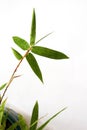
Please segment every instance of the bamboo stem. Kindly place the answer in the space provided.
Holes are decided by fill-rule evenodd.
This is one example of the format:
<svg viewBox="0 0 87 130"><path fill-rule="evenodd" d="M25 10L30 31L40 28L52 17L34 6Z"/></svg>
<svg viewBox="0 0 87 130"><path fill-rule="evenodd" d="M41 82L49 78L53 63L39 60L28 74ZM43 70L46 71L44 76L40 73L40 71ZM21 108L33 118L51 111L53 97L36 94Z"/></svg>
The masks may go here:
<svg viewBox="0 0 87 130"><path fill-rule="evenodd" d="M20 65L24 59L31 50L31 46L24 55L17 65L12 74L9 80L3 93L0 100L0 105L8 89L14 78L14 76L18 69Z"/></svg>

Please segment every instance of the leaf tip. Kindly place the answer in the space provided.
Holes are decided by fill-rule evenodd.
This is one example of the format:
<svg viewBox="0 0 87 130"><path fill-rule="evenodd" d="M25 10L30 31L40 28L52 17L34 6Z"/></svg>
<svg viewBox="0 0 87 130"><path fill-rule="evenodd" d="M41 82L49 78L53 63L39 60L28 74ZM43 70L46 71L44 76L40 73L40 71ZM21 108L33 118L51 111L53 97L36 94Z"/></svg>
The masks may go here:
<svg viewBox="0 0 87 130"><path fill-rule="evenodd" d="M65 59L69 59L70 58L66 55Z"/></svg>
<svg viewBox="0 0 87 130"><path fill-rule="evenodd" d="M40 79L43 84L44 84L43 77L40 78Z"/></svg>
<svg viewBox="0 0 87 130"><path fill-rule="evenodd" d="M17 36L12 36L13 41L16 37Z"/></svg>
<svg viewBox="0 0 87 130"><path fill-rule="evenodd" d="M33 8L33 12L35 12L35 8Z"/></svg>
<svg viewBox="0 0 87 130"><path fill-rule="evenodd" d="M39 106L38 105L38 101L37 99L35 105Z"/></svg>

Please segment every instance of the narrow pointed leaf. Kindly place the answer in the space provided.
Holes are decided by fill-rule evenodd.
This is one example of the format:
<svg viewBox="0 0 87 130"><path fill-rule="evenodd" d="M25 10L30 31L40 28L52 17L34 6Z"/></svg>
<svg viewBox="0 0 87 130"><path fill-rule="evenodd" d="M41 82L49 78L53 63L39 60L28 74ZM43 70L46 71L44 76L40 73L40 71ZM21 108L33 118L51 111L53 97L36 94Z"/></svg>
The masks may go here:
<svg viewBox="0 0 87 130"><path fill-rule="evenodd" d="M32 52L41 56L48 57L46 58L59 59L67 59L69 57L67 56L63 53L58 51L47 48L38 46L34 46L32 49Z"/></svg>
<svg viewBox="0 0 87 130"><path fill-rule="evenodd" d="M53 33L51 32L52 33L48 33L48 34L44 36L35 43L36 45L38 43Z"/></svg>
<svg viewBox="0 0 87 130"><path fill-rule="evenodd" d="M0 86L0 90L4 89L7 83L4 84Z"/></svg>
<svg viewBox="0 0 87 130"><path fill-rule="evenodd" d="M48 123L52 120L58 115L66 109L67 108L63 108L63 109L54 115L43 124L36 130L43 130L44 128L45 127L46 127Z"/></svg>
<svg viewBox="0 0 87 130"><path fill-rule="evenodd" d="M15 57L19 60L22 59L22 55L16 50L13 48L12 49L13 53Z"/></svg>
<svg viewBox="0 0 87 130"><path fill-rule="evenodd" d="M42 75L42 74L39 67L37 62L34 56L30 53L26 56L26 58L27 60L32 69L39 79L43 82Z"/></svg>
<svg viewBox="0 0 87 130"><path fill-rule="evenodd" d="M4 100L0 106L0 125L1 125L4 112L5 104L6 104L6 100Z"/></svg>
<svg viewBox="0 0 87 130"><path fill-rule="evenodd" d="M38 112L39 114L38 102L36 102L33 109L31 119L30 126L31 126L33 127L30 127L30 129L28 130L36 130L37 126L38 121L37 123L36 121L38 120ZM35 121L36 123L33 125L33 126L32 125Z"/></svg>
<svg viewBox="0 0 87 130"><path fill-rule="evenodd" d="M36 20L35 9L33 9L32 21L31 28L30 41L30 45L34 45L35 44L36 32Z"/></svg>
<svg viewBox="0 0 87 130"><path fill-rule="evenodd" d="M14 36L13 39L16 45L18 45L21 49L26 50L30 49L29 48L29 46L28 42L21 38L17 36Z"/></svg>

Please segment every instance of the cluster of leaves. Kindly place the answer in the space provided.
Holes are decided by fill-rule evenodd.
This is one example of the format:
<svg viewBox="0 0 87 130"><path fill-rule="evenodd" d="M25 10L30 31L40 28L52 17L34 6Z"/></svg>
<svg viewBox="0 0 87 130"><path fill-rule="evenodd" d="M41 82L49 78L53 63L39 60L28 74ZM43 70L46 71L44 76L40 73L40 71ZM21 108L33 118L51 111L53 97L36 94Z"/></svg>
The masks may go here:
<svg viewBox="0 0 87 130"><path fill-rule="evenodd" d="M18 114L18 120L16 122L9 126L9 128L6 128L6 121L8 118L8 111L4 116L4 108L6 101L7 100L5 100L0 107L0 130L13 130L17 129L18 126L20 128L18 129L25 130L43 130L52 119L54 118L66 109L67 108L64 108L60 111L53 115L53 116L40 126L38 128L38 123L40 119L39 118L39 107L38 102L36 102L33 108L31 119L29 127L28 125L27 125L25 120L23 116Z"/></svg>
<svg viewBox="0 0 87 130"><path fill-rule="evenodd" d="M41 71L36 59L34 55L35 54L46 57L54 59L64 59L68 58L66 55L58 51L53 50L45 47L39 46L36 45L36 44L46 37L51 34L52 33L50 33L46 35L36 42L35 39L36 41L36 19L35 10L33 10L32 21L31 27L30 40L30 45L28 42L21 38L16 36L13 37L13 39L16 45L18 45L21 49L25 51L25 50L29 52L25 55L26 59L28 62L30 66L34 72L43 83L43 79ZM24 56L21 55L18 51L13 48L12 49L14 54L18 60L21 60Z"/></svg>
<svg viewBox="0 0 87 130"><path fill-rule="evenodd" d="M16 49L12 48L13 53L16 58L20 61L19 64L21 63L24 58L26 58L26 59L28 63L32 69L33 71L39 79L43 82L43 78L42 73L36 59L34 55L35 54L45 57L53 59L68 59L68 56L61 52L55 50L40 46L37 46L38 41L39 42L51 34L51 33L48 34L43 37L37 41L36 40L36 20L35 9L33 9L32 19L31 30L30 37L30 41L29 43L25 40L24 39L17 36L13 36L13 39L14 43L24 51L26 51L24 55L20 54ZM6 87L7 83L3 83L5 84L1 85L0 90L4 89ZM17 67L19 67L18 65ZM17 68L16 69L17 71Z"/></svg>

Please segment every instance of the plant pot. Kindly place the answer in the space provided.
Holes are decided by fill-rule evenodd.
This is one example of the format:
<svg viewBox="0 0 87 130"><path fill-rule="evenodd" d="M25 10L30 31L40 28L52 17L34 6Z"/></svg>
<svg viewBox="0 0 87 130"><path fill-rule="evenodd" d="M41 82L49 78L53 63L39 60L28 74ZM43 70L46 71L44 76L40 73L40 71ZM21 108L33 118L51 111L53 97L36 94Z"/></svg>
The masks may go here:
<svg viewBox="0 0 87 130"><path fill-rule="evenodd" d="M7 115L6 129L10 127L9 126L18 121L18 114L19 112L20 114L19 109L17 113L17 109L15 110L14 110L10 108L6 107L5 110L4 114ZM24 117L26 121L27 125L29 125L29 117L30 116L26 115L27 114L22 112L22 114ZM20 126L17 126L15 130L21 130ZM45 128L43 129L45 130L49 130L51 129L47 127ZM40 123L42 122L38 122ZM39 124L39 125L40 125L41 124Z"/></svg>
<svg viewBox="0 0 87 130"><path fill-rule="evenodd" d="M5 110L4 114L7 115L6 128L7 128L14 123L18 121L18 113L17 113L13 110L9 108L5 108ZM21 130L20 126L17 126L15 130Z"/></svg>

